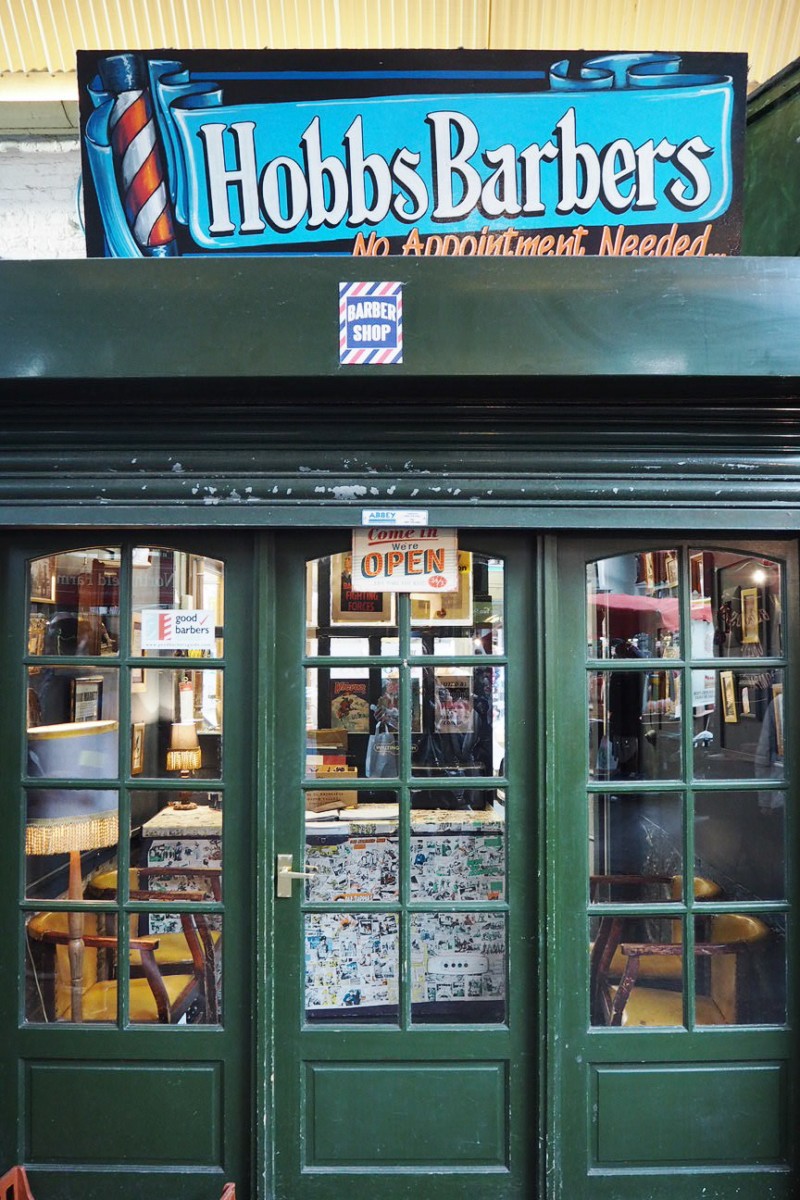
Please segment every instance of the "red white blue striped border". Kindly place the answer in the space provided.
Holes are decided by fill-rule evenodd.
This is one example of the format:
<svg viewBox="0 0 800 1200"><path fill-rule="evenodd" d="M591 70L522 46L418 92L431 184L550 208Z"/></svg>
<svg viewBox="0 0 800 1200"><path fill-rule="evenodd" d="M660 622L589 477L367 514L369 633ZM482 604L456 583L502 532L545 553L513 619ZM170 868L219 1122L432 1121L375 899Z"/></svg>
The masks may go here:
<svg viewBox="0 0 800 1200"><path fill-rule="evenodd" d="M402 282L356 282L358 283L339 283L339 360L341 365L385 365L403 362L403 331ZM373 298L384 299L391 297L395 300L397 319L396 346L384 349L366 349L348 345L346 311L348 301L355 297L364 300Z"/></svg>

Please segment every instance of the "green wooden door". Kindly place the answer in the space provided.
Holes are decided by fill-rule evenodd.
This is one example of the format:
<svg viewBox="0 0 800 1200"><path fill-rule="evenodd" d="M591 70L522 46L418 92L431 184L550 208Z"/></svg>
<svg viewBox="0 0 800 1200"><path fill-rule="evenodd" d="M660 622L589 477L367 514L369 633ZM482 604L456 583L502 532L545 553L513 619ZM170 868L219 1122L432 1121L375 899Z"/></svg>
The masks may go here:
<svg viewBox="0 0 800 1200"><path fill-rule="evenodd" d="M6 556L2 662L5 730L2 768L7 834L4 839L3 912L11 914L3 944L3 1162L26 1164L37 1199L152 1196L172 1200L217 1200L227 1179L236 1181L238 1198L250 1195L251 895L249 832L252 791L252 554L242 536L81 533L15 543Z"/></svg>
<svg viewBox="0 0 800 1200"><path fill-rule="evenodd" d="M303 877L292 880L276 868L274 887L275 1196L295 1200L325 1196L475 1198L529 1197L537 1191L539 1028L536 843L537 827L536 732L541 704L533 632L533 555L530 543L488 535L461 537L460 592L447 598L379 597L351 591L345 536L282 539L275 562L277 630L273 697L275 852Z"/></svg>
<svg viewBox="0 0 800 1200"><path fill-rule="evenodd" d="M568 1200L639 1200L643 1197L787 1198L796 1194L796 1062L790 1025L797 943L790 904L796 895L797 823L793 810L797 756L792 717L796 705L797 579L795 544L695 541L594 542L564 538L553 551L548 631L548 668L553 715L547 765L553 782L549 820L552 941L550 948L550 1081L554 1107L551 1142L553 1194Z"/></svg>

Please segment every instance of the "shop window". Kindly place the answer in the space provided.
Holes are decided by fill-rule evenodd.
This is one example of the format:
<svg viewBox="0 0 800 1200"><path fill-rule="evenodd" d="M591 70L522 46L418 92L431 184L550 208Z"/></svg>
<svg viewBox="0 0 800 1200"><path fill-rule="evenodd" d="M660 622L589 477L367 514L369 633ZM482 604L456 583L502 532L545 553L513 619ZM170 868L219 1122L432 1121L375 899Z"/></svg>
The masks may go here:
<svg viewBox="0 0 800 1200"><path fill-rule="evenodd" d="M305 811L306 843L304 872L305 1006L308 1023L364 1022L397 1025L502 1023L506 1018L506 924L509 898L506 872L505 701L504 574L501 560L462 551L459 556L459 590L441 597L354 593L350 585L349 555L339 554L307 564L305 691L306 705L306 752L300 791Z"/></svg>
<svg viewBox="0 0 800 1200"><path fill-rule="evenodd" d="M786 1021L786 951L787 931L785 722L784 579L781 563L756 555L683 546L675 549L620 556L591 563L587 571L587 670L589 862L587 939L591 949L589 979L591 1023L595 1026L697 1029L719 1025L780 1025Z"/></svg>
<svg viewBox="0 0 800 1200"><path fill-rule="evenodd" d="M222 1020L222 932L223 928L222 831L225 785L223 761L224 564L205 556L166 548L128 546L92 548L40 557L29 564L29 600L25 667L27 750L23 781L25 872L20 922L24 933L26 983L23 1008L25 1022L62 1025L217 1024Z"/></svg>

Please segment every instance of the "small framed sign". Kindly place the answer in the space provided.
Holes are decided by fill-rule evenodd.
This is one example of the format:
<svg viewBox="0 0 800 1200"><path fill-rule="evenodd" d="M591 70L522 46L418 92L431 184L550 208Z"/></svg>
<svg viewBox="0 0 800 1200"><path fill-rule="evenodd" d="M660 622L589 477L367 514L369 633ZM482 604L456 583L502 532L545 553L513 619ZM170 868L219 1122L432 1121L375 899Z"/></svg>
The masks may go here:
<svg viewBox="0 0 800 1200"><path fill-rule="evenodd" d="M76 678L71 681L71 713L73 722L98 721L102 714L102 701L103 679L100 675Z"/></svg>

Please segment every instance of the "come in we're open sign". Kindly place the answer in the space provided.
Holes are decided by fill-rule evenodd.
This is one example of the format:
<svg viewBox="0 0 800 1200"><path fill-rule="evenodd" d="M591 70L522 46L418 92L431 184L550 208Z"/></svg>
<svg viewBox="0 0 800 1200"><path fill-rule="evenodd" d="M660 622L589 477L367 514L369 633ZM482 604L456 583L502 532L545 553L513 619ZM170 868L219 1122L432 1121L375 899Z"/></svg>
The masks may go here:
<svg viewBox="0 0 800 1200"><path fill-rule="evenodd" d="M430 592L453 592L459 590L457 530L441 530L433 527L407 528L368 527L353 530L352 562L353 588L360 591L421 593Z"/></svg>

